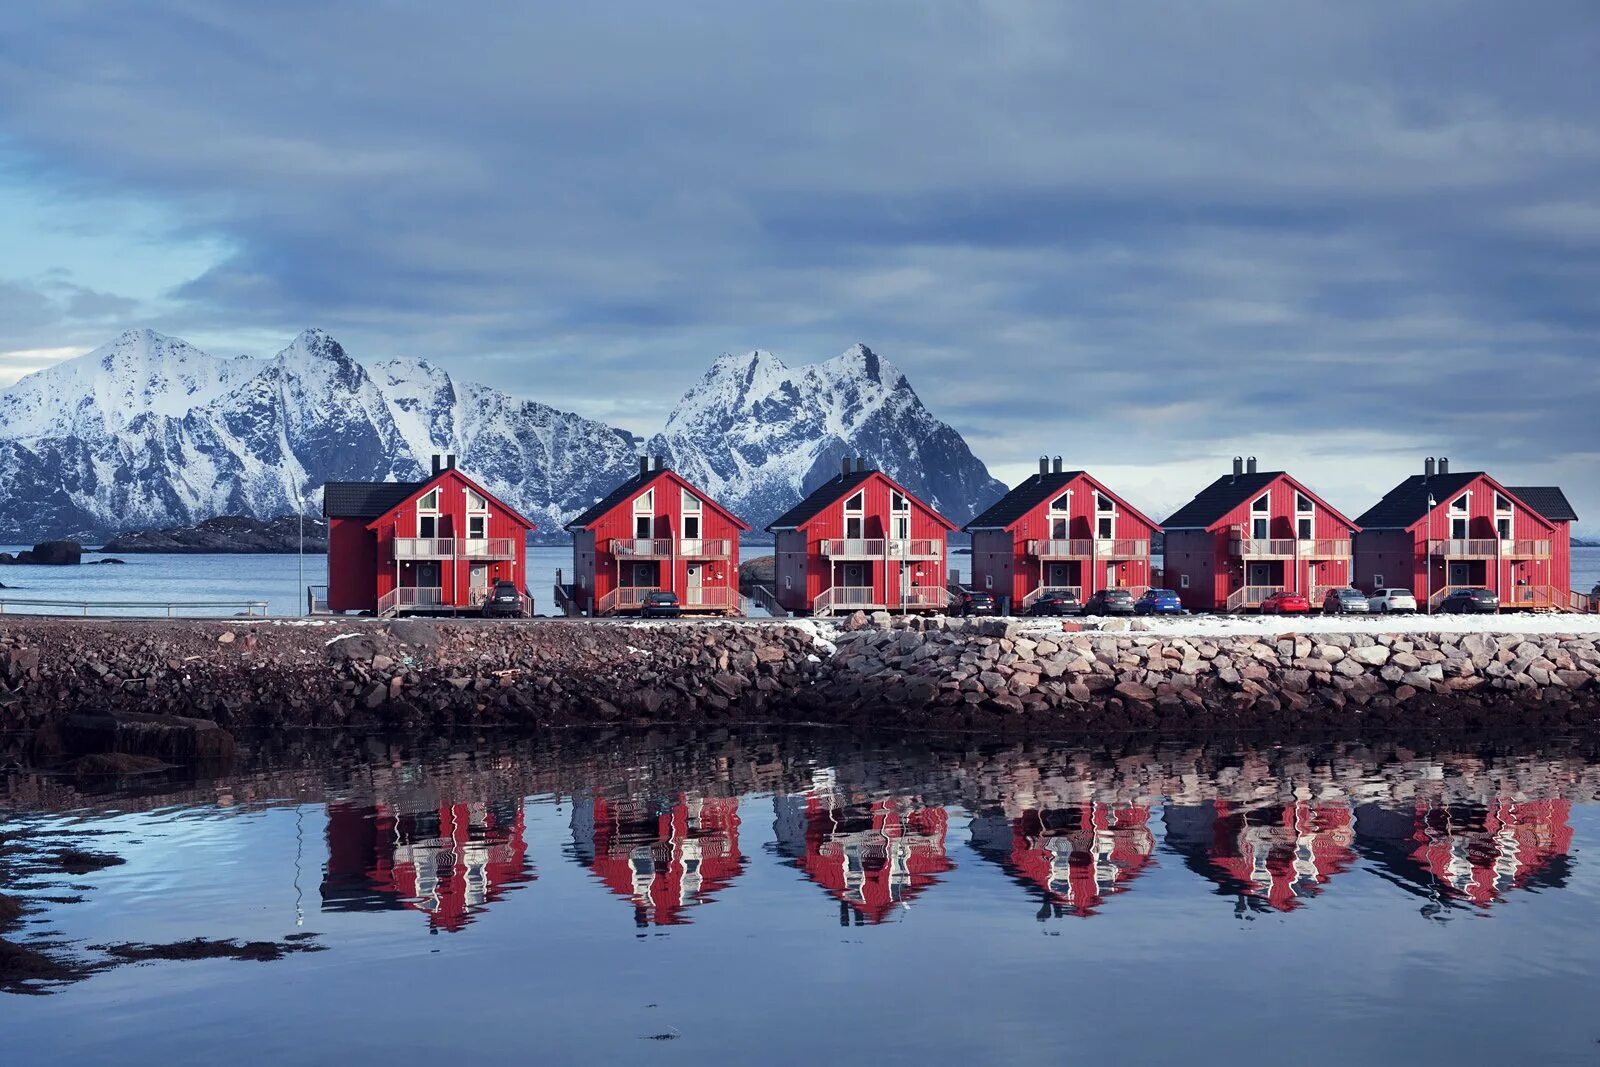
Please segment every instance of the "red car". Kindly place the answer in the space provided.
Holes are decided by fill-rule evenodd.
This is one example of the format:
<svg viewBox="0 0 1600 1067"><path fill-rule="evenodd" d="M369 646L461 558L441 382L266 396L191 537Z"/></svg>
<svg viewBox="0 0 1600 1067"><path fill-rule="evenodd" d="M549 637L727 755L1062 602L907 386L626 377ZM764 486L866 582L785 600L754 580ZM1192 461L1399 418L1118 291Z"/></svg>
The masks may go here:
<svg viewBox="0 0 1600 1067"><path fill-rule="evenodd" d="M1260 614L1288 614L1309 612L1310 606L1307 598L1302 594L1286 590L1280 590L1263 601L1260 607Z"/></svg>

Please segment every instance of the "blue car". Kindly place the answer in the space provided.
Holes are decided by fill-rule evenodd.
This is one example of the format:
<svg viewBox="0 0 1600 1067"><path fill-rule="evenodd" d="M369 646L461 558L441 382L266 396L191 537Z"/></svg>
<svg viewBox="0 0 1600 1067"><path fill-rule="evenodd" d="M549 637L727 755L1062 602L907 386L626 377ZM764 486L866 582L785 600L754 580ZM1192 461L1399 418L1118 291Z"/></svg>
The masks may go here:
<svg viewBox="0 0 1600 1067"><path fill-rule="evenodd" d="M1147 591L1135 602L1134 610L1137 615L1175 615L1182 614L1184 609L1177 593L1170 589L1151 588Z"/></svg>

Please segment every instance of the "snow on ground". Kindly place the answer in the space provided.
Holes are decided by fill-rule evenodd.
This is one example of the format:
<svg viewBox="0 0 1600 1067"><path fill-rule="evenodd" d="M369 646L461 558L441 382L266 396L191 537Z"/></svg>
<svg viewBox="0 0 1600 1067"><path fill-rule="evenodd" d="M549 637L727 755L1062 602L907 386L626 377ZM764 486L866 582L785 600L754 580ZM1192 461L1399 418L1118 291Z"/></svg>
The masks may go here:
<svg viewBox="0 0 1600 1067"><path fill-rule="evenodd" d="M1600 615L1530 614L1495 615L1335 616L1309 615L1267 616L1223 616L1201 615L1136 619L1129 624L1155 634L1179 636L1345 633L1389 634L1404 633L1451 633L1484 632L1503 634L1600 634ZM1018 619L1031 630L1059 632L1061 620L1045 618ZM1100 620L1087 619L1082 621L1091 626Z"/></svg>

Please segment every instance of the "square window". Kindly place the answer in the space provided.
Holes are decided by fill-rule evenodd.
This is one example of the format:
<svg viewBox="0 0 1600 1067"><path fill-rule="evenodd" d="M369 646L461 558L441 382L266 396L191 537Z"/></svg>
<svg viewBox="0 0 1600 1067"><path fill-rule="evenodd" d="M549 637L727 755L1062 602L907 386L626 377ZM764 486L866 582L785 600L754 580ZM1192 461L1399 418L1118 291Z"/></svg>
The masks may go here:
<svg viewBox="0 0 1600 1067"><path fill-rule="evenodd" d="M993 589L993 582L992 575L985 575L985 589Z"/></svg>
<svg viewBox="0 0 1600 1067"><path fill-rule="evenodd" d="M1190 577L1187 573L1180 575L1180 588L1186 589L1190 587Z"/></svg>
<svg viewBox="0 0 1600 1067"><path fill-rule="evenodd" d="M1382 588L1384 585L1384 578L1382 574L1374 574L1372 580L1374 588Z"/></svg>

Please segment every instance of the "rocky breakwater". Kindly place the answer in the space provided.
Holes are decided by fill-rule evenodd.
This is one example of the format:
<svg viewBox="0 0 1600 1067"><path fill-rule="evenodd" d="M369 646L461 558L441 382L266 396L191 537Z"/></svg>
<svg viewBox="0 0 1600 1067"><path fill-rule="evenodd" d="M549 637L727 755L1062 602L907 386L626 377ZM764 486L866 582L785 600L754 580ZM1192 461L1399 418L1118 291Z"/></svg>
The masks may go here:
<svg viewBox="0 0 1600 1067"><path fill-rule="evenodd" d="M913 722L976 726L1011 720L1035 720L1053 727L1124 728L1231 726L1276 728L1467 727L1600 727L1600 636L1452 633L1179 636L1126 630L1053 629L1001 619L969 622L856 616L833 635L836 647L817 696L838 715L852 708L884 707Z"/></svg>
<svg viewBox="0 0 1600 1067"><path fill-rule="evenodd" d="M314 625L232 622L32 619L0 619L0 720L12 736L31 735L34 754L69 756L115 750L167 758L222 755L227 734L251 729L346 728L378 730L486 724L533 728L576 723L706 721L780 717L813 682L828 646L809 626L741 624L598 624L589 622L492 625L471 622L353 621Z"/></svg>

